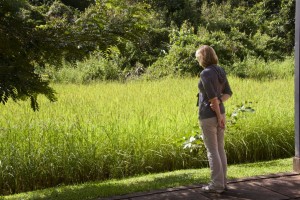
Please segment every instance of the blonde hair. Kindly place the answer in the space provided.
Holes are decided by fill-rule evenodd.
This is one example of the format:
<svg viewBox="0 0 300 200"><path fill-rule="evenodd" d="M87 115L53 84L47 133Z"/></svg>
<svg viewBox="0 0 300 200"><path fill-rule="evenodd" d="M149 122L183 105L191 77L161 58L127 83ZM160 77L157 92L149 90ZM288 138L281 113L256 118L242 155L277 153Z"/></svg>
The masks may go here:
<svg viewBox="0 0 300 200"><path fill-rule="evenodd" d="M201 66L204 67L204 68L214 64L218 64L218 58L213 48L207 45L203 45L196 51L195 55Z"/></svg>

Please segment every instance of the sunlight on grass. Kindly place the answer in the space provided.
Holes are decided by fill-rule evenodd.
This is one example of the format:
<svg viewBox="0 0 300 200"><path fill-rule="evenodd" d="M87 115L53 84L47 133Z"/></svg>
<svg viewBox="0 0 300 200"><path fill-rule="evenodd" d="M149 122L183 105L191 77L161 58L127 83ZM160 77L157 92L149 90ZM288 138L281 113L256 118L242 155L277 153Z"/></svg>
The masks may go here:
<svg viewBox="0 0 300 200"><path fill-rule="evenodd" d="M172 172L154 174L119 180L113 180L101 182L94 182L86 183L81 185L65 186L20 194L4 197L5 200L30 199L46 199L57 200L61 199L68 200L79 200L94 199L98 197L107 197L126 194L144 191L142 192L160 189L197 184L206 184L209 180L209 168L204 168L202 169L180 170ZM265 162L261 162L236 165L230 165L228 169L228 175L229 179L243 178L248 177L262 175L266 175L275 173L290 172L292 171L292 158L288 158L286 159L282 159Z"/></svg>

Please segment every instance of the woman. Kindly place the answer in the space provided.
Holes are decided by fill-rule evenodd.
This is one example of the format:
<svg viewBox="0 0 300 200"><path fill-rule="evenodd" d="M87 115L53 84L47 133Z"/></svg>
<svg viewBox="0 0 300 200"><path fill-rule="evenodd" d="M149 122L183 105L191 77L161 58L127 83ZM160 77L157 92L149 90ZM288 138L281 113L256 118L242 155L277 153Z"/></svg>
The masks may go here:
<svg viewBox="0 0 300 200"><path fill-rule="evenodd" d="M211 181L209 185L201 188L205 192L212 192L221 193L226 189L227 181L226 177L227 169L227 160L224 148L225 113L225 109L223 103L231 97L232 93L230 86L227 79L225 71L217 65L218 63L218 58L213 48L207 45L203 45L197 50L195 55L199 63L204 69L200 74L200 80L198 85L199 91L199 120L202 131L204 143L207 150L207 155L211 172Z"/></svg>

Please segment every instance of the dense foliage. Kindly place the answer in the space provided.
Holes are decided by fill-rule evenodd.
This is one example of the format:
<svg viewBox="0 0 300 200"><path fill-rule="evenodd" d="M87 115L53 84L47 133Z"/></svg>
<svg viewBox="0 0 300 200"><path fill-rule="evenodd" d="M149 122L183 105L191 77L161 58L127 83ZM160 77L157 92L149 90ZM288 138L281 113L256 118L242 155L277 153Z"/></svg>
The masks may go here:
<svg viewBox="0 0 300 200"><path fill-rule="evenodd" d="M30 98L33 110L38 109L37 94L44 94L52 101L56 100L55 93L49 85L48 81L42 78L42 74L38 72L43 70L46 66L57 69L62 66L63 60L74 65L77 61L81 61L88 57L95 51L102 53L104 58L109 59L115 52L109 51L116 48L124 60L118 67L122 69L136 60L140 59L146 62L151 58L151 51L145 59L144 49L148 49L155 45L152 43L148 45L150 39L143 37L146 32L155 36L163 31L156 31L154 26L149 26L156 23L153 17L151 11L147 11L149 5L141 3L131 3L130 1L100 0L90 4L88 8L81 12L77 8L81 5L75 5L69 6L59 1L39 1L13 0L1 0L0 3L0 40L1 74L0 100L4 105L10 97L16 101L22 99Z"/></svg>
<svg viewBox="0 0 300 200"><path fill-rule="evenodd" d="M147 21L148 29L142 36L139 41L123 41L119 44L112 46L107 50L93 54L92 58L82 63L77 63L77 69L70 65L65 65L60 71L49 68L45 71L52 76L52 80L60 82L67 82L86 83L96 80L122 80L135 77L137 69L142 68L146 71L145 79L154 79L169 75L182 76L195 76L201 71L194 57L195 50L202 44L212 45L216 50L219 56L221 65L225 67L228 73L241 77L245 77L261 79L278 77L264 76L262 72L248 74L250 68L256 68L248 64L266 66L273 62L288 59L293 56L294 38L294 18L295 0L281 0L271 1L267 0L255 1L198 1L188 0L164 1L144 0L148 5L146 12L153 18ZM112 72L113 76L106 76ZM139 1L130 1L134 3Z"/></svg>
<svg viewBox="0 0 300 200"><path fill-rule="evenodd" d="M39 53L40 47L39 43L44 42L37 37L39 33L36 29L36 25L39 24L42 17L39 13L32 9L32 10L27 9L28 5L22 0L11 1L1 0L0 9L0 56L0 76L1 80L0 85L0 102L4 104L8 101L8 97L14 100L24 99L30 97L32 107L35 111L38 107L36 96L37 93L45 94L51 101L55 101L54 91L49 87L47 82L43 81L40 76L34 73L34 62L37 63L43 62L42 57Z"/></svg>
<svg viewBox="0 0 300 200"><path fill-rule="evenodd" d="M86 0L82 1L56 0L0 0L0 43L0 62L1 72L0 101L4 104L11 98L16 101L22 99L30 98L33 110L38 109L37 94L45 94L51 102L56 100L55 93L49 85L49 80L64 81L59 74L69 70L73 71L74 67L83 65L89 64L92 56L92 65L83 69L79 68L77 73L82 74L79 82L89 82L95 80L117 80L134 76L137 69L142 69L142 73L147 72L147 78L157 78L169 75L196 75L200 69L194 59L194 51L199 45L206 44L212 45L216 50L220 58L221 63L229 72L242 77L249 77L237 63L245 62L248 58L257 57L264 62L281 59L293 54L294 38L294 18L295 0L271 0L247 1L225 0L161 0L146 0L142 1L132 0L119 1L115 0Z"/></svg>
<svg viewBox="0 0 300 200"><path fill-rule="evenodd" d="M293 51L294 41L294 11L295 1L260 1L254 4L249 5L249 3L242 2L237 5L233 4L229 0L227 3L217 4L210 4L204 3L201 8L201 14L198 26L194 27L189 21L185 21L180 28L175 27L171 30L170 37L170 47L169 54L158 59L158 62L154 63L150 68L152 73L155 72L154 76L161 75L165 75L164 72L169 73L182 74L191 73L195 74L199 72L196 61L194 61L194 53L196 48L203 44L208 44L214 47L220 59L221 64L226 68L228 72L241 77L250 77L246 74L241 72L245 70L238 63L243 62L251 57L262 59L262 62L284 59L287 55L291 55Z"/></svg>

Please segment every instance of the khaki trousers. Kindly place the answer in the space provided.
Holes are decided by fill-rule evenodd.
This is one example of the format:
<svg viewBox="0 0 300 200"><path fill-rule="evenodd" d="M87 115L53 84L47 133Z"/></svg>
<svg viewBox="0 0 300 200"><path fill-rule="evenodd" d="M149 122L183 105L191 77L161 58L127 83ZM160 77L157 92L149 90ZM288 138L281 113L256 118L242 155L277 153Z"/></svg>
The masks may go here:
<svg viewBox="0 0 300 200"><path fill-rule="evenodd" d="M211 172L211 181L210 186L214 188L215 189L223 189L226 187L227 181L227 159L224 147L224 129L221 129L218 125L217 119L218 118L214 117L212 118L202 119L200 120L200 124L202 131L204 143L207 150L207 155Z"/></svg>

